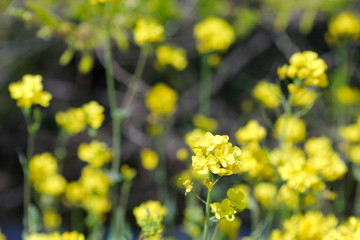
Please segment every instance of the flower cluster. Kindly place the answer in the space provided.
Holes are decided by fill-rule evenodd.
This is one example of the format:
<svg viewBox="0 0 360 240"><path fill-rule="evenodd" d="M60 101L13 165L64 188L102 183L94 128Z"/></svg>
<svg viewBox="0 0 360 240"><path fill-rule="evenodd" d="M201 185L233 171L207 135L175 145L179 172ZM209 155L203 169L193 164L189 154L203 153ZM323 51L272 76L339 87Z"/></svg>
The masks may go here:
<svg viewBox="0 0 360 240"><path fill-rule="evenodd" d="M204 115L202 114L198 114L193 117L193 123L196 128L199 128L204 130L205 131L213 132L217 130L218 126L218 124L217 120L213 118L207 117Z"/></svg>
<svg viewBox="0 0 360 240"><path fill-rule="evenodd" d="M357 164L360 164L360 115L355 123L340 127L339 132L340 136L348 143L345 146L345 151L350 161L351 161Z"/></svg>
<svg viewBox="0 0 360 240"><path fill-rule="evenodd" d="M162 206L160 202L150 200L134 208L133 213L136 219L137 224L141 227L144 239L160 239L163 232L163 228L162 221L167 212L166 207Z"/></svg>
<svg viewBox="0 0 360 240"><path fill-rule="evenodd" d="M162 41L164 38L164 30L163 26L159 24L156 20L152 19L148 19L143 18L136 20L134 31L133 29L134 39L137 45L142 46L148 43L154 43Z"/></svg>
<svg viewBox="0 0 360 240"><path fill-rule="evenodd" d="M106 163L110 162L112 158L111 150L107 147L106 143L95 140L90 143L81 143L78 149L78 156L80 160L87 162L93 167L97 168L101 167Z"/></svg>
<svg viewBox="0 0 360 240"><path fill-rule="evenodd" d="M26 237L25 238L24 240L85 240L85 238L84 234L74 231L72 232L65 232L62 234L61 234L57 232L48 234L42 233L32 233Z"/></svg>
<svg viewBox="0 0 360 240"><path fill-rule="evenodd" d="M301 119L292 116L288 116L282 115L276 120L275 125L275 133L274 133L276 138L282 139L286 142L296 143L301 142L305 139L306 135L306 122Z"/></svg>
<svg viewBox="0 0 360 240"><path fill-rule="evenodd" d="M350 217L345 223L341 225L336 228L330 230L328 234L327 233L323 239L324 240L354 240L359 238L360 236L360 219L355 217Z"/></svg>
<svg viewBox="0 0 360 240"><path fill-rule="evenodd" d="M48 92L43 90L42 79L42 75L31 75L27 74L22 77L22 79L18 82L11 83L9 86L9 90L11 97L17 101L17 106L23 108L28 108L36 104L40 105L44 107L48 107L49 103L53 96Z"/></svg>
<svg viewBox="0 0 360 240"><path fill-rule="evenodd" d="M226 51L235 40L235 34L233 29L231 25L224 20L220 18L216 17L208 17L194 27L194 34L197 44L197 50L201 53L205 53L213 51Z"/></svg>
<svg viewBox="0 0 360 240"><path fill-rule="evenodd" d="M160 45L156 50L156 54L157 60L155 64L155 66L159 68L160 69L162 69L168 65L173 67L177 70L180 71L184 70L187 65L186 51L182 48L169 45Z"/></svg>
<svg viewBox="0 0 360 240"><path fill-rule="evenodd" d="M328 31L325 36L326 39L329 44L335 44L339 42L344 39L346 39L359 40L360 36L360 22L357 16L350 12L343 12L330 21Z"/></svg>
<svg viewBox="0 0 360 240"><path fill-rule="evenodd" d="M238 173L241 171L241 166L240 158L241 150L237 147L228 142L229 136L225 135L214 135L208 132L203 135L192 139L190 144L193 151L195 155L192 158L192 165L195 171L201 174L206 174L210 171L215 174L221 175L230 175Z"/></svg>
<svg viewBox="0 0 360 240"><path fill-rule="evenodd" d="M178 96L176 92L164 83L158 83L150 89L146 97L145 102L146 107L149 109L154 117L164 117L171 116L175 111L177 106L177 102Z"/></svg>
<svg viewBox="0 0 360 240"><path fill-rule="evenodd" d="M301 214L295 215L288 219L283 222L283 231L277 229L272 231L271 235L269 240L283 240L287 239L310 240L317 240L322 239L337 225L337 221L336 217L332 215L324 216L321 212L315 211L310 211L305 214Z"/></svg>
<svg viewBox="0 0 360 240"><path fill-rule="evenodd" d="M104 107L100 105L97 101L92 101L79 108L72 108L64 112L58 112L55 116L56 121L59 126L65 130L68 134L73 135L77 134L85 129L87 125L94 129L98 129L102 124L105 118L104 113Z"/></svg>
<svg viewBox="0 0 360 240"><path fill-rule="evenodd" d="M230 188L227 192L227 198L224 199L221 203L217 202L210 204L211 210L215 215L216 219L221 219L225 218L229 221L233 221L235 218L235 214L238 212L242 211L246 206L244 200L244 194L240 191L239 191L234 188Z"/></svg>
<svg viewBox="0 0 360 240"><path fill-rule="evenodd" d="M328 86L328 81L327 76L325 72L327 69L327 65L323 59L319 58L317 53L310 51L305 51L303 52L299 52L292 55L289 60L290 65L284 65L278 69L278 75L281 80L288 78L291 79L299 79L304 80L305 85L321 87L322 88Z"/></svg>
<svg viewBox="0 0 360 240"><path fill-rule="evenodd" d="M258 121L254 120L252 120L247 123L247 125L239 129L235 134L238 143L241 144L245 144L250 142L254 142L258 143L266 137L266 129L260 125L259 125Z"/></svg>
<svg viewBox="0 0 360 240"><path fill-rule="evenodd" d="M260 81L255 87L252 92L252 95L266 107L271 108L275 108L279 106L281 102L281 90L279 86L275 84L264 81Z"/></svg>
<svg viewBox="0 0 360 240"><path fill-rule="evenodd" d="M37 191L43 194L54 196L58 196L64 192L66 186L66 182L65 178L61 175L57 173L58 169L57 161L51 154L46 152L46 153L36 155L30 159L29 164L29 177L31 182Z"/></svg>

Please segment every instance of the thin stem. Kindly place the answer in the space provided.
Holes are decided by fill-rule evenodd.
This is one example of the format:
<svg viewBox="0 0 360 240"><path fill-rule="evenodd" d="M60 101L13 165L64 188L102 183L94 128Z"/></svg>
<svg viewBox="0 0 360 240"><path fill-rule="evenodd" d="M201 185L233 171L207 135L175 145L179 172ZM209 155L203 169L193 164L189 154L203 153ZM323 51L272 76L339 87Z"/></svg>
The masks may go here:
<svg viewBox="0 0 360 240"><path fill-rule="evenodd" d="M215 229L212 236L211 240L215 240L216 238L217 233L219 228L219 221L216 225Z"/></svg>
<svg viewBox="0 0 360 240"><path fill-rule="evenodd" d="M168 200L168 196L167 185L166 186L167 180L167 171L166 167L165 148L164 143L166 131L166 127L164 133L157 137L156 140L156 150L159 156L159 161L158 166L156 169L156 179L158 187L159 187L158 196L161 201L165 201Z"/></svg>
<svg viewBox="0 0 360 240"><path fill-rule="evenodd" d="M360 197L360 182L358 181L356 181L356 186L355 201L355 215L356 217L360 217L360 203L359 205Z"/></svg>
<svg viewBox="0 0 360 240"><path fill-rule="evenodd" d="M207 193L206 210L204 223L204 227L203 240L207 240L208 239L209 231L209 225L210 211L211 195L211 191L209 188ZM212 174L209 170L208 172L208 180L211 181L212 181Z"/></svg>
<svg viewBox="0 0 360 240"><path fill-rule="evenodd" d="M210 68L208 62L208 55L206 54L202 56L201 61L201 70L200 91L199 95L200 99L199 108L200 113L205 114L203 115L209 116L210 112L211 93L212 85L211 87Z"/></svg>
<svg viewBox="0 0 360 240"><path fill-rule="evenodd" d="M141 48L141 52L140 55L135 71L135 73L132 78L128 89L125 95L122 106L122 109L127 110L128 106L129 108L135 95L138 87L138 84L141 78L141 76L144 70L147 56L149 51L149 46L145 46Z"/></svg>

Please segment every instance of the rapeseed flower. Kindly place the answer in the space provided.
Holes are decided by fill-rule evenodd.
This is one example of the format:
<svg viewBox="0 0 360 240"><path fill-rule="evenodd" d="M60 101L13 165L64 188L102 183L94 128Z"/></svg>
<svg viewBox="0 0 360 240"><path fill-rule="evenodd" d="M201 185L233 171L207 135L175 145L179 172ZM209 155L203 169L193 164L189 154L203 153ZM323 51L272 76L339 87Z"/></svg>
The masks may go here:
<svg viewBox="0 0 360 240"><path fill-rule="evenodd" d="M221 175L230 175L240 173L241 169L240 164L241 166L240 158L241 150L237 147L228 142L229 137L226 135L213 135L208 131L203 137L195 138L191 141L191 147L195 155L192 158L192 165L195 171L201 174L206 174L210 171L215 174Z"/></svg>
<svg viewBox="0 0 360 240"><path fill-rule="evenodd" d="M328 86L328 81L327 76L325 72L327 69L327 65L323 59L319 58L317 53L310 51L305 51L303 52L299 52L295 53L290 57L289 61L290 65L284 65L278 69L278 75L281 80L288 78L291 79L299 79L303 80L305 85L321 87L322 88Z"/></svg>
<svg viewBox="0 0 360 240"><path fill-rule="evenodd" d="M156 50L156 55L157 59L155 65L157 68L162 69L167 66L171 66L175 68L178 72L184 70L187 65L186 51L182 48L169 45L161 45L163 46L159 46Z"/></svg>
<svg viewBox="0 0 360 240"><path fill-rule="evenodd" d="M29 162L29 177L32 183L38 182L48 177L53 175L57 173L58 168L56 159L55 159L51 153L45 152L46 153L38 154L36 155L31 158Z"/></svg>
<svg viewBox="0 0 360 240"><path fill-rule="evenodd" d="M143 149L140 154L141 156L141 161L142 165L145 169L150 171L155 169L157 167L159 159L158 154L154 151L150 149L146 148L147 149Z"/></svg>
<svg viewBox="0 0 360 240"><path fill-rule="evenodd" d="M160 202L150 200L134 208L133 213L135 217L137 224L141 227L142 231L142 235L147 239L158 238L160 239L162 235L163 229L162 221L167 211L166 207L162 206Z"/></svg>
<svg viewBox="0 0 360 240"><path fill-rule="evenodd" d="M329 44L335 44L345 39L351 39L356 41L359 40L360 36L360 22L357 16L350 12L343 12L338 15L333 19L330 22L328 28L328 32L326 33L325 38Z"/></svg>
<svg viewBox="0 0 360 240"><path fill-rule="evenodd" d="M264 81L260 81L255 87L252 92L253 97L259 101L266 107L271 108L275 108L279 106L281 102L281 90L279 86L275 84Z"/></svg>
<svg viewBox="0 0 360 240"><path fill-rule="evenodd" d="M196 24L194 28L194 36L196 40L196 44L197 50L201 53L205 53L214 51L218 51L222 52L227 50L234 41L235 39L235 33L231 25L224 20L220 18L216 17L208 17L201 22Z"/></svg>
<svg viewBox="0 0 360 240"><path fill-rule="evenodd" d="M328 232L323 239L324 240L355 240L360 238L360 219L355 217L350 217L347 221L336 228L332 229Z"/></svg>
<svg viewBox="0 0 360 240"><path fill-rule="evenodd" d="M193 117L193 123L195 127L201 129L205 131L213 132L217 130L218 128L218 121L214 118L206 117L206 116L202 114L198 114Z"/></svg>
<svg viewBox="0 0 360 240"><path fill-rule="evenodd" d="M311 104L316 100L318 95L317 95L316 91L313 90L305 87L297 87L293 84L289 84L288 87L289 92L292 93L292 97L291 102L292 105L298 105L302 106Z"/></svg>
<svg viewBox="0 0 360 240"><path fill-rule="evenodd" d="M176 158L180 161L185 161L189 159L189 153L188 149L184 148L179 148L176 152Z"/></svg>
<svg viewBox="0 0 360 240"><path fill-rule="evenodd" d="M151 19L141 18L136 21L134 31L133 29L134 39L137 45L142 46L148 43L154 43L162 41L164 38L164 30L163 26L158 23L155 19Z"/></svg>
<svg viewBox="0 0 360 240"><path fill-rule="evenodd" d="M82 108L84 110L85 114L85 120L88 125L92 128L94 129L98 129L102 124L105 118L104 113L104 107L100 105L97 101L91 101L88 103L83 105Z"/></svg>
<svg viewBox="0 0 360 240"><path fill-rule="evenodd" d="M120 171L125 181L130 181L134 179L137 173L136 169L129 167L130 166L125 164L121 166Z"/></svg>
<svg viewBox="0 0 360 240"><path fill-rule="evenodd" d="M79 159L86 162L90 164L90 166L94 167L96 168L101 167L105 164L111 161L112 157L112 154L106 143L95 140L89 143L81 143L78 149L78 155Z"/></svg>
<svg viewBox="0 0 360 240"><path fill-rule="evenodd" d="M306 123L302 120L298 118L292 117L294 116L286 116L282 115L276 120L275 125L275 137L281 139L282 139L286 142L290 142L295 143L301 142L305 139L306 133Z"/></svg>
<svg viewBox="0 0 360 240"><path fill-rule="evenodd" d="M56 121L59 126L64 129L67 133L71 135L75 135L82 131L86 128L86 114L82 108L72 108L64 112L60 112L56 113L55 118Z"/></svg>
<svg viewBox="0 0 360 240"><path fill-rule="evenodd" d="M87 166L82 169L82 171L81 176L79 180L80 183L84 189L88 194L96 195L105 196L108 194L109 188L112 184L112 182L108 176L101 169L97 168L92 168L91 166Z"/></svg>
<svg viewBox="0 0 360 240"><path fill-rule="evenodd" d="M178 95L175 91L165 84L163 83L158 83L152 87L147 94L145 101L146 106L155 117L168 117L172 115L175 111L177 107L177 103Z"/></svg>
<svg viewBox="0 0 360 240"><path fill-rule="evenodd" d="M49 103L53 96L48 92L43 90L42 79L42 75L32 75L26 74L28 75L24 75L20 81L12 83L9 86L10 97L17 101L17 106L21 108L28 108L35 104L40 105L44 107L48 107Z"/></svg>
<svg viewBox="0 0 360 240"><path fill-rule="evenodd" d="M211 210L215 215L216 218L218 219L222 219L224 218L228 220L229 221L233 221L235 218L236 211L231 205L231 203L229 199L227 198L225 198L221 203L217 202L210 204Z"/></svg>
<svg viewBox="0 0 360 240"><path fill-rule="evenodd" d="M48 176L40 181L35 182L34 185L35 188L39 193L48 195L53 196L58 196L62 194L65 190L67 182L63 176L59 174L53 174L55 175Z"/></svg>
<svg viewBox="0 0 360 240"><path fill-rule="evenodd" d="M360 91L356 88L345 85L344 85L340 87L339 87L336 92L336 96L338 100L340 103L348 105L353 104L359 101L360 99Z"/></svg>
<svg viewBox="0 0 360 240"><path fill-rule="evenodd" d="M61 225L62 219L60 215L53 209L45 209L43 213L43 222L46 229L49 230L59 227Z"/></svg>
<svg viewBox="0 0 360 240"><path fill-rule="evenodd" d="M187 193L191 192L193 188L193 183L189 180L188 179L183 182L183 186L185 187L185 195L187 195Z"/></svg>
<svg viewBox="0 0 360 240"><path fill-rule="evenodd" d="M266 182L261 182L256 185L254 189L254 196L261 206L265 208L273 207L275 203L275 199L277 192L276 186L274 184Z"/></svg>
<svg viewBox="0 0 360 240"><path fill-rule="evenodd" d="M250 120L245 126L236 131L235 135L236 139L239 144L245 144L249 142L259 142L265 138L266 136L266 129L259 124L258 121L254 120Z"/></svg>

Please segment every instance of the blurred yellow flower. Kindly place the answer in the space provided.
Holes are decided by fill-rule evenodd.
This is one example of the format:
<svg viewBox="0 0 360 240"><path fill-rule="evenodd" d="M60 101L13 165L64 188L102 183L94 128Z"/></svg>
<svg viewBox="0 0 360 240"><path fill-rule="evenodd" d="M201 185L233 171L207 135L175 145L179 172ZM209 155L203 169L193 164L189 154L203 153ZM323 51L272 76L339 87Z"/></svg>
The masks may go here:
<svg viewBox="0 0 360 240"><path fill-rule="evenodd" d="M275 108L279 106L281 102L281 92L280 87L275 84L263 81L260 81L255 87L252 92L253 97L259 101L266 107L271 108Z"/></svg>
<svg viewBox="0 0 360 240"><path fill-rule="evenodd" d="M53 175L57 172L58 168L56 159L50 153L46 152L45 153L39 154L36 155L31 158L29 162L29 177L30 179L33 183L41 181L41 180Z"/></svg>
<svg viewBox="0 0 360 240"><path fill-rule="evenodd" d="M360 99L360 91L356 88L345 85L339 87L336 92L336 96L340 103L345 104L352 104L358 102Z"/></svg>
<svg viewBox="0 0 360 240"><path fill-rule="evenodd" d="M189 150L185 148L179 148L176 152L176 158L181 161L185 161L189 159Z"/></svg>
<svg viewBox="0 0 360 240"><path fill-rule="evenodd" d="M219 228L222 233L228 238L226 239L236 239L238 235L239 230L241 225L241 219L237 217L234 217L236 218L232 221L229 221L225 218L220 220L219 223Z"/></svg>
<svg viewBox="0 0 360 240"><path fill-rule="evenodd" d="M317 93L313 90L308 88L302 87L297 87L293 84L289 84L288 87L289 92L293 94L292 96L292 100L291 104L294 105L302 105L300 106L312 104L316 99L317 97Z"/></svg>
<svg viewBox="0 0 360 240"><path fill-rule="evenodd" d="M239 144L245 144L249 142L259 142L265 138L266 136L266 129L259 124L258 121L254 120L250 120L245 126L236 131L235 135L236 139Z"/></svg>
<svg viewBox="0 0 360 240"><path fill-rule="evenodd" d="M154 43L162 41L164 38L164 30L163 26L159 24L156 20L152 19L141 18L136 21L134 31L133 29L134 39L137 45L142 46L148 43Z"/></svg>
<svg viewBox="0 0 360 240"><path fill-rule="evenodd" d="M218 219L222 219L224 218L229 221L234 221L235 217L234 214L236 214L236 210L232 207L229 199L225 198L221 203L217 202L210 204L211 209L212 213L214 213L216 218Z"/></svg>
<svg viewBox="0 0 360 240"><path fill-rule="evenodd" d="M32 75L26 74L28 75L24 75L20 81L12 83L9 86L10 97L17 101L17 106L23 108L28 108L36 104L40 105L44 107L48 107L49 103L52 98L52 96L49 92L43 91L42 79L42 75Z"/></svg>
<svg viewBox="0 0 360 240"><path fill-rule="evenodd" d="M152 114L158 117L165 116L163 117L171 116L175 111L177 107L177 103L178 95L175 91L163 83L157 83L156 85L151 88L147 94L145 101L145 103L146 107L150 110Z"/></svg>
<svg viewBox="0 0 360 240"><path fill-rule="evenodd" d="M292 142L294 143L301 142L305 139L306 133L306 123L302 120L301 119L290 116L287 117L283 115L276 120L275 125L275 137L279 139L283 139L286 142Z"/></svg>
<svg viewBox="0 0 360 240"><path fill-rule="evenodd" d="M105 164L111 161L112 157L112 154L106 143L95 140L91 141L93 142L87 143L81 143L78 149L78 156L80 160L87 162L93 167L101 167Z"/></svg>
<svg viewBox="0 0 360 240"><path fill-rule="evenodd" d="M196 24L194 28L194 36L196 40L196 44L197 50L201 53L205 53L213 51L226 51L235 40L235 33L231 25L224 20L220 18L216 17L208 17L202 21Z"/></svg>
<svg viewBox="0 0 360 240"><path fill-rule="evenodd" d="M207 117L205 115L201 114L198 114L193 117L193 123L196 128L199 128L205 131L213 132L217 130L218 126L218 124L217 120L213 118Z"/></svg>
<svg viewBox="0 0 360 240"><path fill-rule="evenodd" d="M34 185L36 190L41 193L53 196L58 196L62 194L65 190L67 182L63 176L59 174L55 174L45 178L38 182L35 182Z"/></svg>
<svg viewBox="0 0 360 240"><path fill-rule="evenodd" d="M156 50L156 55L157 59L155 65L157 68L162 69L167 66L169 65L173 67L177 70L180 71L184 70L187 65L186 51L182 48L169 45L161 45L163 46L159 46Z"/></svg>
<svg viewBox="0 0 360 240"><path fill-rule="evenodd" d="M136 169L129 167L130 166L125 164L121 166L120 170L123 177L125 181L130 181L134 179L137 173Z"/></svg>
<svg viewBox="0 0 360 240"><path fill-rule="evenodd" d="M73 108L71 109L70 109L65 112L60 112L56 113L55 118L56 121L59 126L65 130L68 134L73 135L74 135L82 131L86 128L86 115L83 109L81 108Z"/></svg>
<svg viewBox="0 0 360 240"><path fill-rule="evenodd" d="M85 116L86 122L90 127L95 129L99 128L102 124L104 120L105 116L104 115L104 107L100 105L97 101L91 101L88 103L83 105L82 107L85 113Z"/></svg>
<svg viewBox="0 0 360 240"><path fill-rule="evenodd" d="M208 57L208 63L211 67L215 67L218 66L221 62L221 56L218 54L210 54Z"/></svg>
<svg viewBox="0 0 360 240"><path fill-rule="evenodd" d="M359 238L360 234L360 219L353 216L347 220L347 221L336 228L331 229L325 236L322 240L354 240Z"/></svg>
<svg viewBox="0 0 360 240"><path fill-rule="evenodd" d="M77 206L79 206L86 197L86 191L84 187L82 186L81 182L75 181L76 182L71 182L67 184L65 191L65 197L66 201L72 205Z"/></svg>
<svg viewBox="0 0 360 240"><path fill-rule="evenodd" d="M7 240L6 236L2 233L0 231L0 240Z"/></svg>
<svg viewBox="0 0 360 240"><path fill-rule="evenodd" d="M45 209L43 213L43 222L46 229L49 230L59 227L61 225L62 219L60 215L53 209Z"/></svg>
<svg viewBox="0 0 360 240"><path fill-rule="evenodd" d="M140 155L141 157L141 161L142 165L145 169L150 171L155 169L157 167L159 159L157 153L150 149L146 148L142 150L141 151Z"/></svg>
<svg viewBox="0 0 360 240"><path fill-rule="evenodd" d="M271 183L265 182L261 182L256 185L254 189L254 196L261 206L265 208L273 207L275 203L275 197L277 193L277 190L275 185Z"/></svg>
<svg viewBox="0 0 360 240"><path fill-rule="evenodd" d="M62 235L61 240L85 240L85 236L81 233L75 232L77 231L73 231L71 232L64 232Z"/></svg>
<svg viewBox="0 0 360 240"><path fill-rule="evenodd" d="M109 188L112 184L111 180L110 179L106 174L105 172L98 168L92 168L91 166L87 166L82 169L82 171L81 176L79 180L80 183L86 191L87 193L95 195L105 196L108 194Z"/></svg>
<svg viewBox="0 0 360 240"><path fill-rule="evenodd" d="M335 44L345 39L351 39L356 41L359 40L360 34L360 22L357 16L354 14L350 12L342 12L330 21L328 28L328 31L325 36L326 41L331 45L331 44Z"/></svg>
<svg viewBox="0 0 360 240"><path fill-rule="evenodd" d="M188 179L183 182L183 186L185 187L185 195L187 195L187 193L191 192L193 188L193 183L189 180Z"/></svg>
<svg viewBox="0 0 360 240"><path fill-rule="evenodd" d="M89 213L98 217L100 217L111 210L111 204L107 196L92 195L88 195L85 202L84 200L83 202L83 206Z"/></svg>

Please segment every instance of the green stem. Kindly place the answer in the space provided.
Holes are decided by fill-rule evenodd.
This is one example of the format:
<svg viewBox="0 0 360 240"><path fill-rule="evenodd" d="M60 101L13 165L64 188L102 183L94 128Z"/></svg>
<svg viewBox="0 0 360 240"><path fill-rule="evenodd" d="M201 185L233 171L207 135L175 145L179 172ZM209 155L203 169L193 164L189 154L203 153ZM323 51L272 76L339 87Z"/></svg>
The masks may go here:
<svg viewBox="0 0 360 240"><path fill-rule="evenodd" d="M209 231L209 225L210 211L211 195L211 191L209 188L207 194L206 208L204 224L203 240L207 240L208 239ZM208 173L208 177L207 177L209 181L212 181L212 174L209 170Z"/></svg>
<svg viewBox="0 0 360 240"><path fill-rule="evenodd" d="M141 51L139 59L136 67L135 72L132 78L128 89L125 95L122 106L122 109L127 110L127 109L131 104L136 93L138 86L140 80L145 67L146 60L149 50L149 46L145 46L141 48Z"/></svg>
<svg viewBox="0 0 360 240"><path fill-rule="evenodd" d="M360 181L356 181L356 186L355 201L355 215L356 217L360 217Z"/></svg>
<svg viewBox="0 0 360 240"><path fill-rule="evenodd" d="M167 187L166 182L167 184L167 174L166 163L164 143L165 138L164 137L166 133L166 127L165 130L163 134L156 138L156 150L159 156L159 161L158 166L156 169L156 178L157 184L159 188L158 195L160 201L166 201L168 197Z"/></svg>
<svg viewBox="0 0 360 240"><path fill-rule="evenodd" d="M208 54L206 54L202 56L201 61L201 70L200 91L199 95L200 99L199 108L200 113L204 114L205 116L209 116L210 112L211 93L212 85L211 87L210 68L208 62Z"/></svg>

